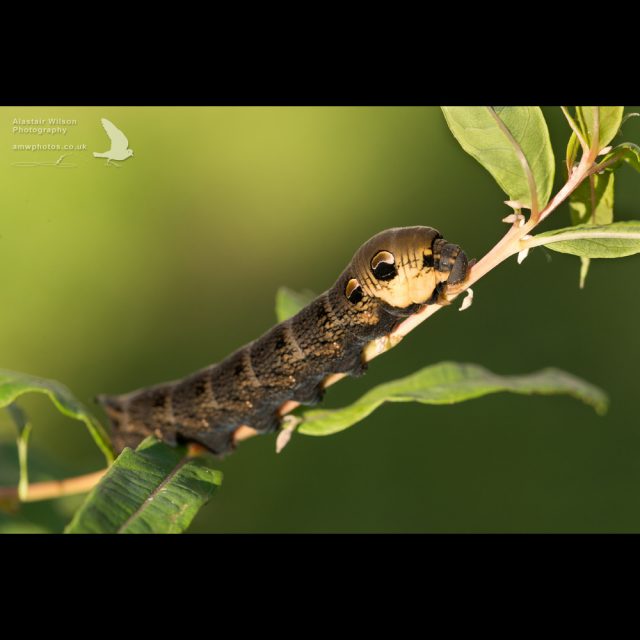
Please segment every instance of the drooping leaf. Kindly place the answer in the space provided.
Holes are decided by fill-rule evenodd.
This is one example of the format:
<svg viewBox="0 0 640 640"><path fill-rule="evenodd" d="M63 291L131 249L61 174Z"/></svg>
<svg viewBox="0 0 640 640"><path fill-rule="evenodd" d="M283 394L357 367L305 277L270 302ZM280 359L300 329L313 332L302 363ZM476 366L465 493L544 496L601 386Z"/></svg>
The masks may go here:
<svg viewBox="0 0 640 640"><path fill-rule="evenodd" d="M65 533L181 533L187 528L198 511L209 499L215 490L221 485L222 473L212 467L212 456L186 457L184 448L173 448L151 437L142 442L135 451L125 448L96 487L91 492L66 529Z"/></svg>
<svg viewBox="0 0 640 640"><path fill-rule="evenodd" d="M618 131L622 122L624 107L620 106L607 106L593 107L581 106L576 108L578 119L581 123L588 145L592 144L595 122L595 111L598 110L599 118L599 135L598 152L608 145L614 137Z"/></svg>
<svg viewBox="0 0 640 640"><path fill-rule="evenodd" d="M545 369L528 375L508 376L497 375L479 365L445 362L424 368L407 377L375 387L350 406L333 410L309 410L302 415L303 421L298 429L300 433L317 436L329 435L343 430L362 420L385 402L418 402L426 404L451 404L502 391L523 394L567 394L577 398L590 405L600 414L606 411L608 399L605 393L596 387L566 372L555 369Z"/></svg>
<svg viewBox="0 0 640 640"><path fill-rule="evenodd" d="M615 171L621 164L625 163L633 167L636 171L640 172L640 146L627 142L619 145L614 148L607 154L603 158L599 164L601 166L607 165L604 170L607 171Z"/></svg>
<svg viewBox="0 0 640 640"><path fill-rule="evenodd" d="M276 297L276 311L277 321L281 322L291 317L297 313L316 297L316 294L308 290L300 292L296 292L286 287L280 287L277 292Z"/></svg>
<svg viewBox="0 0 640 640"><path fill-rule="evenodd" d="M572 223L574 226L582 224L607 225L613 223L614 185L615 174L611 172L605 173L592 175L586 180L581 183L571 196L569 203ZM589 268L590 258L581 256L580 288L583 288Z"/></svg>
<svg viewBox="0 0 640 640"><path fill-rule="evenodd" d="M606 225L592 225L588 224L554 230L536 235L528 244L529 247L544 245L548 248L555 251L590 258L618 258L633 255L640 252L640 221L621 221Z"/></svg>
<svg viewBox="0 0 640 640"><path fill-rule="evenodd" d="M5 407L13 403L17 398L26 393L33 392L43 393L48 396L54 405L61 413L84 423L96 444L102 451L108 463L113 462L113 454L108 435L102 426L74 396L66 387L57 381L38 377L23 373L0 369L0 407Z"/></svg>
<svg viewBox="0 0 640 640"><path fill-rule="evenodd" d="M531 208L532 202L529 180L523 164L524 159L530 170L536 186L538 209L542 210L547 203L552 190L555 165L547 126L540 107L442 107L443 112L450 129L465 151L471 155L487 169L512 201L519 202L522 207Z"/></svg>

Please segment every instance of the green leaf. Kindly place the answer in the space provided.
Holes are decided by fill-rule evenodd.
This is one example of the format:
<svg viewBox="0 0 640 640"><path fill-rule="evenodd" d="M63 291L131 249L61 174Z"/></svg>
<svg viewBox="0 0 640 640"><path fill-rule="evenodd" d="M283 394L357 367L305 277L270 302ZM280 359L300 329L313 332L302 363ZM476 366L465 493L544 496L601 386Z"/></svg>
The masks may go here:
<svg viewBox="0 0 640 640"><path fill-rule="evenodd" d="M581 106L576 108L578 119L582 125L583 132L589 145L592 143L595 123L595 113L598 109L599 117L599 136L598 151L607 146L618 132L622 122L624 107L620 106L609 106L591 107Z"/></svg>
<svg viewBox="0 0 640 640"><path fill-rule="evenodd" d="M576 160L578 152L580 148L580 144L577 136L575 132L572 132L567 146L566 155L566 164L568 175L570 175L573 166Z"/></svg>
<svg viewBox="0 0 640 640"><path fill-rule="evenodd" d="M547 126L540 107L442 107L448 126L465 151L471 155L487 169L512 201L518 202L523 207L532 209L532 198L528 175L523 164L529 166L531 179L535 182L538 210L542 210L548 201L552 190L555 165Z"/></svg>
<svg viewBox="0 0 640 640"><path fill-rule="evenodd" d="M0 407L5 407L11 404L20 396L29 392L36 392L46 394L57 409L63 414L84 423L92 436L94 441L104 454L108 463L113 462L113 454L108 435L102 426L72 394L65 386L54 380L46 379L18 372L0 369Z"/></svg>
<svg viewBox="0 0 640 640"><path fill-rule="evenodd" d="M280 287L277 292L276 297L276 314L278 322L282 322L293 316L297 313L316 297L316 294L308 290L297 292L291 290L286 287Z"/></svg>
<svg viewBox="0 0 640 640"><path fill-rule="evenodd" d="M588 258L618 258L633 255L640 252L640 221L619 221L608 225L592 225L588 224L554 230L537 235L531 240L526 243L529 248L543 245L555 251Z"/></svg>
<svg viewBox="0 0 640 640"><path fill-rule="evenodd" d="M172 448L151 437L147 437L135 451L125 448L100 482L91 492L66 529L65 533L181 533L187 528L198 511L209 499L215 490L221 485L222 473L212 468L212 457L185 457L185 448Z"/></svg>
<svg viewBox="0 0 640 640"><path fill-rule="evenodd" d="M599 166L609 165L604 168L605 171L614 171L623 163L627 163L637 171L640 172L640 146L627 142L617 146L604 156Z"/></svg>
<svg viewBox="0 0 640 640"><path fill-rule="evenodd" d="M614 186L614 172L593 175L581 183L571 196L569 203L572 223L574 226L583 224L607 225L613 222ZM590 263L590 258L581 256L580 283L580 289L584 286Z"/></svg>
<svg viewBox="0 0 640 640"><path fill-rule="evenodd" d="M311 410L302 414L303 421L298 429L300 433L317 436L329 435L343 430L362 420L385 402L418 402L426 404L451 404L502 391L523 394L569 394L592 406L600 415L606 411L608 401L605 393L598 388L568 373L551 368L527 375L513 376L499 376L478 365L445 362L424 368L407 377L375 387L350 406L334 410Z"/></svg>
<svg viewBox="0 0 640 640"><path fill-rule="evenodd" d="M591 175L588 180L583 181L571 196L569 203L572 223L574 225L586 224L609 225L613 220L614 186L614 173L609 173Z"/></svg>

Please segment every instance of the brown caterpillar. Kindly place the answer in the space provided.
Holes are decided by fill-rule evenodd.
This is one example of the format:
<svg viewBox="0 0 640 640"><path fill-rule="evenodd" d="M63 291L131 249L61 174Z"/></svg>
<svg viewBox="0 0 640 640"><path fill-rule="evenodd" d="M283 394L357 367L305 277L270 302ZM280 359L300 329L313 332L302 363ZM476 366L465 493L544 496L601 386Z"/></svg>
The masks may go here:
<svg viewBox="0 0 640 640"><path fill-rule="evenodd" d="M233 434L240 425L247 425L262 433L275 431L282 422L277 410L287 399L308 405L318 403L323 397L323 380L331 373L364 374L366 366L361 357L363 347L371 340L389 334L395 325L427 304L443 301L447 285L457 285L466 279L468 268L468 258L458 245L449 243L432 227L417 226L389 229L377 234L361 246L333 286L291 318L275 326L258 339L239 349L223 360L183 379L137 390L123 395L97 397L112 421L114 446L118 451L127 446L133 447L150 434L172 444L183 441L196 441L218 455L234 450Z"/></svg>

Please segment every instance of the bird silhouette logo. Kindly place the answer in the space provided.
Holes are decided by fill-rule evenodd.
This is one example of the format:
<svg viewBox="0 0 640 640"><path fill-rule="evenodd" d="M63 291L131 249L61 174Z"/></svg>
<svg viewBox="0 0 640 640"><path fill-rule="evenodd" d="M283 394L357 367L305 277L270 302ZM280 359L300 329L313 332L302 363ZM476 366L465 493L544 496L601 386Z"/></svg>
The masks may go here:
<svg viewBox="0 0 640 640"><path fill-rule="evenodd" d="M97 158L107 158L107 165L113 164L115 166L119 166L115 161L123 161L133 156L135 152L128 148L129 143L127 138L123 132L115 126L112 122L105 118L101 118L101 122L104 129L111 142L111 146L109 150L102 153L97 152L93 152L93 156Z"/></svg>

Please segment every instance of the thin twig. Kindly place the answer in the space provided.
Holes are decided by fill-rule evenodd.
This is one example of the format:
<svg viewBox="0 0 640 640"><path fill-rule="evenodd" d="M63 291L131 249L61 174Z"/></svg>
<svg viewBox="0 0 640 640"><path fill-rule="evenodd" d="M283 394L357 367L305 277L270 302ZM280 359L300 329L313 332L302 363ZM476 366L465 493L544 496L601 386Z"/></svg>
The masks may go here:
<svg viewBox="0 0 640 640"><path fill-rule="evenodd" d="M26 496L20 501L25 502L31 502L58 498L64 496L86 493L96 485L106 472L107 468L99 471L84 475L59 480L34 483L28 485L28 490ZM19 497L17 487L0 487L0 500L17 500Z"/></svg>

